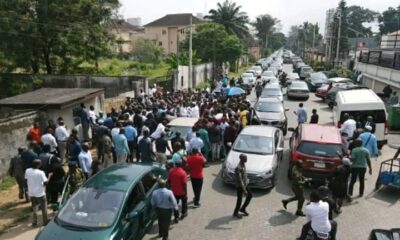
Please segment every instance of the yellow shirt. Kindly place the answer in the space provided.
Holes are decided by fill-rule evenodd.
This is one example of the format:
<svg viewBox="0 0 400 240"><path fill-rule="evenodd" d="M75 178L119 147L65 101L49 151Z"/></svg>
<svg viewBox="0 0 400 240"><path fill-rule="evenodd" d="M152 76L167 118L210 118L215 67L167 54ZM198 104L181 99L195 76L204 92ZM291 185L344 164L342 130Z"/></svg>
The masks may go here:
<svg viewBox="0 0 400 240"><path fill-rule="evenodd" d="M241 123L243 127L246 127L248 123L247 118L248 111L246 110L242 111L241 111L239 116L241 117L239 118Z"/></svg>

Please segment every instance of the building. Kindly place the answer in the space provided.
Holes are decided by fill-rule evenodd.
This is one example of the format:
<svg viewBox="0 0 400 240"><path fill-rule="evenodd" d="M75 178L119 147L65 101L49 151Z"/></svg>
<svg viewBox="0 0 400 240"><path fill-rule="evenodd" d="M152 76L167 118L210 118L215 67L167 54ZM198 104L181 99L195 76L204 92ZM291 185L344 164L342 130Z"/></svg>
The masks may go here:
<svg viewBox="0 0 400 240"><path fill-rule="evenodd" d="M131 52L133 44L137 39L142 38L146 38L144 29L140 27L132 25L127 22L123 21L116 24L111 31L115 36L117 44L113 46L112 47L113 52L116 53L127 53Z"/></svg>
<svg viewBox="0 0 400 240"><path fill-rule="evenodd" d="M104 89L100 88L42 88L37 90L22 94L13 97L5 98L0 100L0 111L5 112L30 112L35 111L45 115L45 120L53 120L55 123L59 116L63 118L66 125L69 129L76 128L82 138L82 134L80 120L77 115L77 111L79 108L81 103L84 103L87 108L90 106L94 106L96 113L104 110Z"/></svg>
<svg viewBox="0 0 400 240"><path fill-rule="evenodd" d="M190 31L190 24L194 25L198 24L202 22L202 20L194 16L190 13L185 13L183 14L169 14L161 18L149 23L144 26L145 30L146 38L150 39L155 40L157 44L163 48L165 54L176 53L177 51L177 42L184 40L188 31Z"/></svg>
<svg viewBox="0 0 400 240"><path fill-rule="evenodd" d="M399 31L387 34L387 35L382 36L381 44L381 48L383 49L400 48L400 29Z"/></svg>
<svg viewBox="0 0 400 240"><path fill-rule="evenodd" d="M125 21L128 23L133 26L140 27L141 27L142 23L141 24L141 19L140 17L136 17L134 18L129 18Z"/></svg>

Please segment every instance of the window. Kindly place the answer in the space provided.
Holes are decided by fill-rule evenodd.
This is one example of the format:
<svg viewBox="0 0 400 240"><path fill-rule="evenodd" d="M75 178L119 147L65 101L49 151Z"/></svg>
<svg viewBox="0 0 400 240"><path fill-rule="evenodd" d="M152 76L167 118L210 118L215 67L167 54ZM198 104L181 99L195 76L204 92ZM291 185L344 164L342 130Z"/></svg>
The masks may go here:
<svg viewBox="0 0 400 240"><path fill-rule="evenodd" d="M153 171L144 176L141 181L143 185L145 193L147 194L155 185L157 181L158 175Z"/></svg>
<svg viewBox="0 0 400 240"><path fill-rule="evenodd" d="M338 153L343 154L343 146L339 144L328 144L312 142L302 141L304 142L301 142L297 150L302 153L309 155L315 155L325 157L333 157L337 156Z"/></svg>
<svg viewBox="0 0 400 240"><path fill-rule="evenodd" d="M143 200L144 200L145 196L141 182L139 182L134 188L131 193L127 201L126 213L129 213L134 210L134 209L137 205L139 203Z"/></svg>
<svg viewBox="0 0 400 240"><path fill-rule="evenodd" d="M345 111L341 112L340 121L342 124L344 119L343 118L345 113L347 113L351 116L353 116L354 120L361 126L363 122L365 122L366 121L368 116L372 116L375 123L385 123L386 119L386 115L384 110L366 110L364 111Z"/></svg>
<svg viewBox="0 0 400 240"><path fill-rule="evenodd" d="M162 30L162 35L166 35L166 30Z"/></svg>
<svg viewBox="0 0 400 240"><path fill-rule="evenodd" d="M158 44L160 45L158 46L162 46L162 42L160 40Z"/></svg>

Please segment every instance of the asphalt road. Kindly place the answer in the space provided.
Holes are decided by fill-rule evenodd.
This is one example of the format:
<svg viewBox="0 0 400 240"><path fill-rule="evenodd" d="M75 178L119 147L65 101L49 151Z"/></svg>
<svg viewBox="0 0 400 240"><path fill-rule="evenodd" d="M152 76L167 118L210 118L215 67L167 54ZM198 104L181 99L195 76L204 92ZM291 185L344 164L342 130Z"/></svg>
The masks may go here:
<svg viewBox="0 0 400 240"><path fill-rule="evenodd" d="M288 166L288 150L285 150L285 156L280 166L277 186L270 191L253 191L253 199L248 208L250 215L239 220L232 218L232 214L236 199L236 193L234 188L223 184L220 176L221 164L213 164L205 170L205 177L200 208L193 209L191 201L189 205L188 217L176 224L171 226L170 239L190 240L237 239L268 239L293 240L298 236L302 225L306 222L304 217L295 217L296 203L288 204L288 210L284 210L280 201L291 196L290 184L286 177ZM373 162L373 176L367 175L365 194L363 198L357 198L350 204L344 205L342 214L336 217L338 224L338 240L360 240L367 239L372 228L391 228L400 227L400 202L400 190L396 189L384 188L377 192L373 191L379 167L380 160L387 159L393 156L395 150L385 146L378 160ZM314 107L318 110L321 124L332 124L332 114L329 108L312 94L308 101L304 102L309 115ZM0 239L26 240L34 238L39 229L30 229L27 222L12 228L10 233L3 235ZM284 106L291 108L287 113L290 127L296 127L296 118L293 112L301 101L285 101ZM156 222L144 239L155 239L158 234L158 227ZM389 135L389 141L393 143L400 143L400 135ZM291 71L291 65L284 65L284 71ZM189 186L189 199L192 199L193 195ZM355 194L359 193L357 182L355 188ZM255 100L253 93L249 100ZM284 146L288 149L288 140ZM289 131L286 139L292 134Z"/></svg>

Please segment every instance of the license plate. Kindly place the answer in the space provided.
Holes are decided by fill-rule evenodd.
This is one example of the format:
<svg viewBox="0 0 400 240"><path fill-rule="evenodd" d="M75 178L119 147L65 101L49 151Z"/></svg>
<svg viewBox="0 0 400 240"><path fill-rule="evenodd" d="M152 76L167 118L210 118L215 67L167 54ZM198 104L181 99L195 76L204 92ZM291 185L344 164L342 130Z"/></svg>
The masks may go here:
<svg viewBox="0 0 400 240"><path fill-rule="evenodd" d="M317 168L325 168L325 163L321 162L314 162L314 167Z"/></svg>

